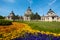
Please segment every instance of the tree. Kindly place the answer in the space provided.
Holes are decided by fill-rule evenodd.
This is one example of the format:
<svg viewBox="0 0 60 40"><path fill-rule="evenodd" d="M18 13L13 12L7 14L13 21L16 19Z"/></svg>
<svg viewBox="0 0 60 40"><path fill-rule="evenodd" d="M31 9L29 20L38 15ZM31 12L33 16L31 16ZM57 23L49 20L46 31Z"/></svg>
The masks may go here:
<svg viewBox="0 0 60 40"><path fill-rule="evenodd" d="M0 15L0 19L4 19L6 17L4 17Z"/></svg>
<svg viewBox="0 0 60 40"><path fill-rule="evenodd" d="M31 20L39 20L41 17L40 16L36 11L36 14L32 13L30 16Z"/></svg>
<svg viewBox="0 0 60 40"><path fill-rule="evenodd" d="M18 19L19 19L19 16L18 15L14 15L12 18L13 20Z"/></svg>
<svg viewBox="0 0 60 40"><path fill-rule="evenodd" d="M30 16L31 20L34 20L35 18L35 14L33 12Z"/></svg>
<svg viewBox="0 0 60 40"><path fill-rule="evenodd" d="M36 12L35 17L34 15L35 19L35 20L39 20L41 18L39 14Z"/></svg>

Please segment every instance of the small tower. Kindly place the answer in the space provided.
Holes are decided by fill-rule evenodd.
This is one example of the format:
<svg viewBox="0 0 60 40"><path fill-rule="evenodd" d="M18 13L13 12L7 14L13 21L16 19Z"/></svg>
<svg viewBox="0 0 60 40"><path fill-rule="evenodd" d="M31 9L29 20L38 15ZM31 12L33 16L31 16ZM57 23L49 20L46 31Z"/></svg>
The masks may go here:
<svg viewBox="0 0 60 40"><path fill-rule="evenodd" d="M13 20L13 18L11 17L15 16L14 12L12 10L11 13L5 18L8 20Z"/></svg>
<svg viewBox="0 0 60 40"><path fill-rule="evenodd" d="M29 15L28 16L30 15L32 11L31 10L29 6L27 10L25 13L25 15Z"/></svg>
<svg viewBox="0 0 60 40"><path fill-rule="evenodd" d="M30 18L31 13L32 15L32 11L29 6L28 8L24 15L24 21L30 21L31 19Z"/></svg>
<svg viewBox="0 0 60 40"><path fill-rule="evenodd" d="M57 16L55 12L51 9L50 8L47 14L47 16Z"/></svg>
<svg viewBox="0 0 60 40"><path fill-rule="evenodd" d="M15 15L13 11L10 11L12 12L8 15L11 17Z"/></svg>
<svg viewBox="0 0 60 40"><path fill-rule="evenodd" d="M48 21L57 21L58 15L57 17L56 13L51 9L50 8L47 14L47 17Z"/></svg>

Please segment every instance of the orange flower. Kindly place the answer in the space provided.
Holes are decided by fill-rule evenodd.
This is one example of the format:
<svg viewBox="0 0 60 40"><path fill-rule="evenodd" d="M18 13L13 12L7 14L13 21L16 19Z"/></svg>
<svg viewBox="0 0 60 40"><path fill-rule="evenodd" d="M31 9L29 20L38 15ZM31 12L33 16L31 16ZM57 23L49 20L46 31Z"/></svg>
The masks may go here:
<svg viewBox="0 0 60 40"><path fill-rule="evenodd" d="M56 35L60 36L60 34L53 33L51 32L47 32L36 30L34 30L29 26L27 24L15 22L12 22L13 25L7 26L0 26L0 34L4 35L2 36L4 37L0 38L1 40L5 40L6 39L10 40L17 37L24 35L25 32L31 33L35 34L34 33L40 32L42 34L48 34L46 35L53 34L54 36L58 36Z"/></svg>

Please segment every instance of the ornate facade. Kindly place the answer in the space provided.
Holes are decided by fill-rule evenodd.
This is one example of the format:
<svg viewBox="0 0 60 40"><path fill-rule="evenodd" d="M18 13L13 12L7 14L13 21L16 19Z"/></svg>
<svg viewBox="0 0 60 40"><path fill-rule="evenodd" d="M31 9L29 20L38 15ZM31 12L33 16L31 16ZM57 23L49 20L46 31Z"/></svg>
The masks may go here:
<svg viewBox="0 0 60 40"><path fill-rule="evenodd" d="M44 15L40 17L42 18L38 21L59 21L60 23L60 17L57 15L56 14L52 9L48 9L50 10L48 11L46 16L45 17ZM31 13L32 15L32 11L29 6L27 10L24 14L24 16L19 16L20 20L19 18L18 20L30 21L31 20L30 15ZM15 15L13 11L12 11L9 16L8 16L4 19L10 20L14 20L11 18Z"/></svg>
<svg viewBox="0 0 60 40"><path fill-rule="evenodd" d="M13 11L11 11L11 13L4 19L9 20L13 20L12 16L13 17L15 15Z"/></svg>
<svg viewBox="0 0 60 40"><path fill-rule="evenodd" d="M57 15L56 14L52 9L49 9L49 10L46 16L41 16L41 21L60 21L60 17Z"/></svg>
<svg viewBox="0 0 60 40"><path fill-rule="evenodd" d="M31 19L30 18L30 14L32 14L32 11L29 6L27 10L25 13L23 19L24 17L24 21L30 21Z"/></svg>

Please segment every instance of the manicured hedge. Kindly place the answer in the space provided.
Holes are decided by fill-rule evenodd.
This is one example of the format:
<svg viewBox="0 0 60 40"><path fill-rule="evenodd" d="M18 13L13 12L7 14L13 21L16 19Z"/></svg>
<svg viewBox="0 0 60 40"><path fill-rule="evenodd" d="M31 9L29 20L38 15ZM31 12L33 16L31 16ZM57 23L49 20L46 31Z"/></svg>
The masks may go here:
<svg viewBox="0 0 60 40"><path fill-rule="evenodd" d="M12 25L12 21L6 20L0 20L0 25L4 26L11 25Z"/></svg>

